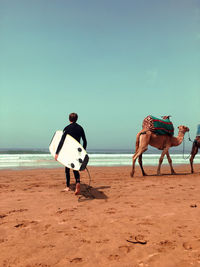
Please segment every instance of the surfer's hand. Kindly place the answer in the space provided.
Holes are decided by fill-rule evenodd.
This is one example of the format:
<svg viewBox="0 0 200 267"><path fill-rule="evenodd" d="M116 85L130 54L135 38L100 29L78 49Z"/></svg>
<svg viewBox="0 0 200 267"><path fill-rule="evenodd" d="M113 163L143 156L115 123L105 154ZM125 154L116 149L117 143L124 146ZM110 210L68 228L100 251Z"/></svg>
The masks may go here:
<svg viewBox="0 0 200 267"><path fill-rule="evenodd" d="M59 154L55 154L55 159L57 162L58 155Z"/></svg>

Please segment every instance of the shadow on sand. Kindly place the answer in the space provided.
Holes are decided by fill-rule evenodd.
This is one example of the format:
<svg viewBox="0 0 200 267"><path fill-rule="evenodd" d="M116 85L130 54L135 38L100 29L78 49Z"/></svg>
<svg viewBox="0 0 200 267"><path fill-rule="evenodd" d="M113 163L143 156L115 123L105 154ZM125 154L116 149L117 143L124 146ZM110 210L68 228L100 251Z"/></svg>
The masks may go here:
<svg viewBox="0 0 200 267"><path fill-rule="evenodd" d="M95 187L89 186L86 184L81 184L81 193L79 197L78 201L83 201L97 199L108 199L107 195L102 191L100 190L103 189L110 188L110 186L102 186L94 188Z"/></svg>
<svg viewBox="0 0 200 267"><path fill-rule="evenodd" d="M184 176L193 174L190 172L186 173L187 172L183 173L177 173L173 174L169 173L163 173L159 175L155 174L146 174L145 176L141 176L142 178L151 177L155 177L170 176L179 176L184 175ZM196 174L198 174L197 171ZM196 173L192 173L194 174Z"/></svg>

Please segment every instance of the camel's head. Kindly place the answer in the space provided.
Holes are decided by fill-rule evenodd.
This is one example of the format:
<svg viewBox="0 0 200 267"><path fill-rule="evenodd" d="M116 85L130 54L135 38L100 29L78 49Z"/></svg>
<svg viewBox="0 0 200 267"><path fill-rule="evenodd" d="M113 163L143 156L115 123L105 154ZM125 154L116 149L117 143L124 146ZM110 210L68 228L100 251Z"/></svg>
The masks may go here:
<svg viewBox="0 0 200 267"><path fill-rule="evenodd" d="M189 128L185 126L181 125L182 126L178 126L179 132L183 132L184 133L189 132Z"/></svg>

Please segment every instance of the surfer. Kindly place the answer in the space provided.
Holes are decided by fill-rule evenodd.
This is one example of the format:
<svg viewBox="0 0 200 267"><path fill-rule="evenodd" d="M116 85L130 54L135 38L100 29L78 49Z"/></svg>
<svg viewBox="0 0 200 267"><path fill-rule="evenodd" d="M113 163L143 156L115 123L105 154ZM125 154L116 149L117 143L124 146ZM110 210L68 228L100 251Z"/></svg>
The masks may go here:
<svg viewBox="0 0 200 267"><path fill-rule="evenodd" d="M83 147L85 150L87 146L87 142L84 130L80 125L76 123L78 116L76 113L72 113L70 114L69 115L69 120L70 124L64 128L62 137L58 146L57 151L56 149L55 159L57 162L58 155L62 147L65 140L67 134L69 134L70 135L80 143L81 137L83 141ZM74 175L76 182L75 196L76 194L77 196L80 192L80 175L79 171L75 170L73 170ZM67 167L65 167L66 181L66 189L65 187L64 191L69 191L70 189L70 169Z"/></svg>

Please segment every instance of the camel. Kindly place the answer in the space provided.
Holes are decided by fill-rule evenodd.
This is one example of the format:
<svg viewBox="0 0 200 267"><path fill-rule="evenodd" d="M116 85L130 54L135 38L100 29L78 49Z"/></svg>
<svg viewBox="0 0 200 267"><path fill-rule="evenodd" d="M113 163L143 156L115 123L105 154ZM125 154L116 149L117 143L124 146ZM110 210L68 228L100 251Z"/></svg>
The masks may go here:
<svg viewBox="0 0 200 267"><path fill-rule="evenodd" d="M191 169L191 173L195 172L194 171L193 166L193 162L194 158L198 152L198 150L200 147L200 136L196 136L195 140L194 140L191 152L190 161Z"/></svg>
<svg viewBox="0 0 200 267"><path fill-rule="evenodd" d="M157 175L160 175L161 164L162 164L164 156L166 155L170 166L171 172L171 174L175 174L175 172L172 165L172 161L170 156L169 153L169 148L171 147L180 145L182 143L185 133L189 131L189 128L185 126L182 125L177 128L179 129L178 136L176 137L168 135L157 135L148 129L143 128L137 135L136 138L136 146L135 153L133 156L132 169L131 174L130 174L132 178L134 176L135 166L135 162L137 158L143 175L144 177L146 174L144 171L142 163L142 154L148 149L148 145L150 145L162 151L157 170Z"/></svg>

